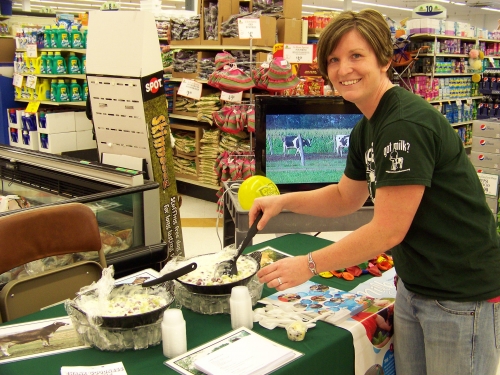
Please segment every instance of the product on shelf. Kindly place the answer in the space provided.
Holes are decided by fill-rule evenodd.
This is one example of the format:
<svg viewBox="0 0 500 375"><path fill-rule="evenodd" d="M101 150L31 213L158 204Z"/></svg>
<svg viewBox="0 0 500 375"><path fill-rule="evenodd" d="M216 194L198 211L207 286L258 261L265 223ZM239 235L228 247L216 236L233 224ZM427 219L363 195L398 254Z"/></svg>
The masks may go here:
<svg viewBox="0 0 500 375"><path fill-rule="evenodd" d="M81 64L80 60L76 55L74 52L70 52L68 59L68 63L67 65L69 74L81 74Z"/></svg>
<svg viewBox="0 0 500 375"><path fill-rule="evenodd" d="M80 85L78 84L76 79L72 79L70 85L70 101L74 102L78 101L82 101L83 97L82 96L82 89Z"/></svg>
<svg viewBox="0 0 500 375"><path fill-rule="evenodd" d="M52 74L65 74L68 72L65 59L62 57L61 52L54 52L54 55L52 63Z"/></svg>
<svg viewBox="0 0 500 375"><path fill-rule="evenodd" d="M79 29L77 25L73 25L71 28L70 43L72 48L84 48L84 42L82 34Z"/></svg>

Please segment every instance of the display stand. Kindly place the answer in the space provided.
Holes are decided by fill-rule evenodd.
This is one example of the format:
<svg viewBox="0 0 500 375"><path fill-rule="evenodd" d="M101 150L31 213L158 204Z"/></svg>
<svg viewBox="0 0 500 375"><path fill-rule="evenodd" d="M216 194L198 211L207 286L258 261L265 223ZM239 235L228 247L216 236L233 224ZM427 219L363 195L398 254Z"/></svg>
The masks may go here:
<svg viewBox="0 0 500 375"><path fill-rule="evenodd" d="M312 232L335 231L353 231L372 220L373 216L373 206L369 207L364 207L352 214L343 217L335 218L324 218L306 215L297 214L289 211L284 211L270 220L263 230L259 231L259 234L272 233L295 233ZM248 221L248 210L244 210L239 203L237 194L237 190L231 189L232 184L241 184L242 181L228 181L223 182L224 190L223 235L223 246L225 247L234 243L237 248L246 236L249 228Z"/></svg>
<svg viewBox="0 0 500 375"><path fill-rule="evenodd" d="M95 131L100 161L103 154L115 154L119 160L121 155L135 158L146 160L147 175L160 184L160 213L162 237L169 247L169 257L184 255L182 232L180 228L179 202L173 165L173 155L170 140L170 130L163 84L163 70L157 33L153 14L148 12L108 12L92 11L89 16L89 26L87 56L87 77ZM127 167L125 160L123 167Z"/></svg>
<svg viewBox="0 0 500 375"><path fill-rule="evenodd" d="M14 99L14 88L12 84L12 79L8 77L0 76L0 144L9 145L9 134L7 114L7 109L12 108L16 106Z"/></svg>

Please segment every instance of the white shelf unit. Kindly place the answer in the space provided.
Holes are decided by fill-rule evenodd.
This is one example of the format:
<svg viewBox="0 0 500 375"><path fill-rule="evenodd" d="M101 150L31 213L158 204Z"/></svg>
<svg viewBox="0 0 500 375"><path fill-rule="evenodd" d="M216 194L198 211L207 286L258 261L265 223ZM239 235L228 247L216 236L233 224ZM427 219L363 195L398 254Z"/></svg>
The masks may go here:
<svg viewBox="0 0 500 375"><path fill-rule="evenodd" d="M81 82L86 80L86 74L39 74L21 73L19 74L25 77L32 76L36 76L37 78L60 79L76 79ZM86 54L86 49L64 48L41 48L36 51L41 52L55 52L72 53ZM86 106L86 101L76 102L59 102L43 100L37 100L40 104L52 106ZM35 100L28 99L16 98L16 101L21 102L31 102ZM21 48L17 48L15 52L26 52L26 49Z"/></svg>
<svg viewBox="0 0 500 375"><path fill-rule="evenodd" d="M431 72L427 73L412 73L412 76L425 76L433 78L438 77L469 77L478 72L448 73L439 73L435 72L436 62L436 58L457 58L468 59L470 55L462 53L442 53L438 51L438 42L442 41L453 40L464 42L472 43L477 47L481 39L466 37L430 34L414 34L410 37L412 42L419 42L428 41L433 43L433 47L432 52L426 53L419 53L417 58L432 58L432 63ZM431 100L430 103L433 104L450 103L459 101L476 100L482 99L482 96L472 96L468 97L451 98ZM450 125L455 128L472 125L474 120L469 121L452 123ZM464 147L470 151L471 145L464 143Z"/></svg>

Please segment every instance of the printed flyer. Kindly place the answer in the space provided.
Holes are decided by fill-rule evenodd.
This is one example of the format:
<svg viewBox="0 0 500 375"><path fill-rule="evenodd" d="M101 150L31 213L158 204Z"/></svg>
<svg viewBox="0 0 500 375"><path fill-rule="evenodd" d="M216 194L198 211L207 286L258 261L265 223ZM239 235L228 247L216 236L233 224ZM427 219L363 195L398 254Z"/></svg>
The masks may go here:
<svg viewBox="0 0 500 375"><path fill-rule="evenodd" d="M319 319L331 324L337 324L341 321L366 309L371 305L371 298L367 298L360 294L344 291L324 285L309 281L293 288L290 288L285 291L275 293L258 301L264 304L272 304L286 311L292 311L304 313L314 318L323 315Z"/></svg>

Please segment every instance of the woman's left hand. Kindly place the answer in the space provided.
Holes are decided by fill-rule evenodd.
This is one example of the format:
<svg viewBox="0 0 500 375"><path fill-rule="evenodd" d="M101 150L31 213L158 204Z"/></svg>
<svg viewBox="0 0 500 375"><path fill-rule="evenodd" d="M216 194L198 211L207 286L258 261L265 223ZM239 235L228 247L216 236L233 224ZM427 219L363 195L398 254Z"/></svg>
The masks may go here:
<svg viewBox="0 0 500 375"><path fill-rule="evenodd" d="M262 268L257 274L260 283L267 283L268 288L274 288L279 291L281 291L301 284L307 281L313 276L308 266L307 256L295 256L281 259Z"/></svg>

